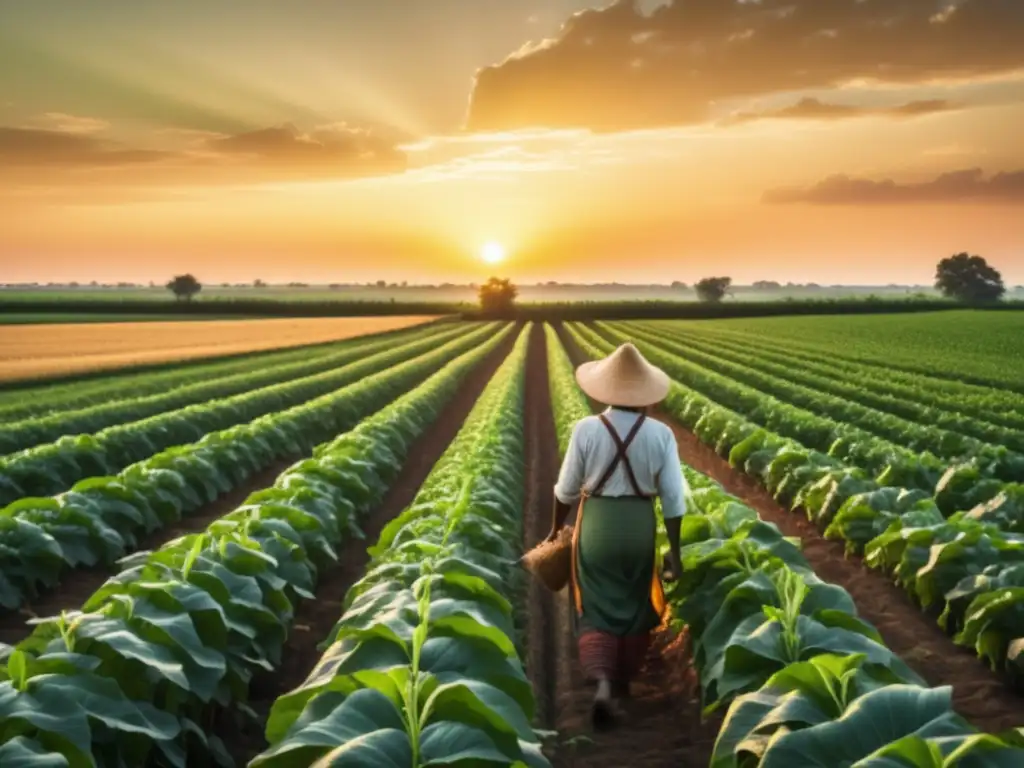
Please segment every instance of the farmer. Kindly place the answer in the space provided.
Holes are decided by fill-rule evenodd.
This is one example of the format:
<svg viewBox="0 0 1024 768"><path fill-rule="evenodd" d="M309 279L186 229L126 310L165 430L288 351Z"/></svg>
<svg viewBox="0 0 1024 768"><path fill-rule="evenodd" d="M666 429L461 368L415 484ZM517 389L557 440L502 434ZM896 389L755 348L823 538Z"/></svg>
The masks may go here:
<svg viewBox="0 0 1024 768"><path fill-rule="evenodd" d="M670 547L671 580L679 573L679 544L681 520L685 510L685 487L674 435L667 425L647 417L647 408L663 400L669 390L669 377L649 363L632 344L624 344L606 359L586 363L577 368L576 377L581 389L591 398L609 406L602 414L582 419L575 425L555 489L552 529L547 541L555 541L573 505L579 507L573 536L571 598L574 603L579 656L585 674L598 684L591 715L598 730L614 725L612 698L628 697L630 682L644 659L652 630L660 624L665 608L661 577L656 570L656 520L654 498L660 496Z"/></svg>

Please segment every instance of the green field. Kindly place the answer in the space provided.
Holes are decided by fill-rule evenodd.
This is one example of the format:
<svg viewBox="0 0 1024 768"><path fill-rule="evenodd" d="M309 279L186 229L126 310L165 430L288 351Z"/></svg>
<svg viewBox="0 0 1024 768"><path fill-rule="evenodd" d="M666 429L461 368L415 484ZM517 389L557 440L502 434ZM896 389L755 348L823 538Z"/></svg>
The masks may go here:
<svg viewBox="0 0 1024 768"><path fill-rule="evenodd" d="M716 320L681 324L680 329L710 337L748 341L774 349L783 349L820 354L825 362L834 358L860 360L894 368L1008 387L1024 392L1024 313L964 310L947 312L892 315L785 317Z"/></svg>
<svg viewBox="0 0 1024 768"><path fill-rule="evenodd" d="M0 397L0 765L134 766L245 765L256 768L466 765L547 768L596 760L576 717L558 718L560 704L586 694L573 671L569 603L529 582L518 559L549 527L551 482L576 422L595 408L576 386L573 366L631 342L673 380L656 416L673 427L690 492L683 526L682 573L666 594L671 612L639 681L646 692L691 678L695 687L644 712L650 733L693 733L661 764L746 768L853 766L1010 768L1024 763L1024 705L1009 688L1021 682L1024 615L1024 315L1010 311L716 321L442 322L311 346L21 387ZM827 539L861 559L847 563Z"/></svg>

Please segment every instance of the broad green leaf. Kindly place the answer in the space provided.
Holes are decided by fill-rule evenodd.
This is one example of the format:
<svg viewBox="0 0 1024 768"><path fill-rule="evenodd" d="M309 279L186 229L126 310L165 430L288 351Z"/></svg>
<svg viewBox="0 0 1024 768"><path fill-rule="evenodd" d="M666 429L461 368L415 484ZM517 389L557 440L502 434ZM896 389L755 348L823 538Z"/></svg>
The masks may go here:
<svg viewBox="0 0 1024 768"><path fill-rule="evenodd" d="M891 685L866 694L857 700L839 719L801 730L783 734L771 742L762 759L761 768L784 768L795 765L826 768L854 762L868 756L877 749L908 735L931 737L953 735L964 732L967 724L951 709L951 689L947 687L934 689L905 685Z"/></svg>
<svg viewBox="0 0 1024 768"><path fill-rule="evenodd" d="M0 764L6 768L69 768L70 762L66 757L58 753L50 752L37 742L24 736L17 736L0 746Z"/></svg>

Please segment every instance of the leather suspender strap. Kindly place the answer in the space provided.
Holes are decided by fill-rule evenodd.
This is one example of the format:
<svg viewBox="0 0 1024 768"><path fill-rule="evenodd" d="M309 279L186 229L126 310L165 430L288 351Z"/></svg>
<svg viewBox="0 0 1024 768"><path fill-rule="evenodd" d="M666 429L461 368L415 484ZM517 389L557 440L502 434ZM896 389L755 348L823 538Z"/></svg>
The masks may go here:
<svg viewBox="0 0 1024 768"><path fill-rule="evenodd" d="M627 450L634 440L646 419L646 414L641 414L624 440L619 435L605 415L601 414L600 419L616 443L617 453L597 484L587 495L592 496L597 496L609 480L621 461L624 465L628 478L637 497L649 498L648 494L643 493L640 487L627 455Z"/></svg>

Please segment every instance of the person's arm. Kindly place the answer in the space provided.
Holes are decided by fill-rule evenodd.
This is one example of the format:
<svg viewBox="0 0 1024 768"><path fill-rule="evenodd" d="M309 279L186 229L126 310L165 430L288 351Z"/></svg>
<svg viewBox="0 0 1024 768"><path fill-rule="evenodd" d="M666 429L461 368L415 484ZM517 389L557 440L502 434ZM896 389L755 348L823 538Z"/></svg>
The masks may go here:
<svg viewBox="0 0 1024 768"><path fill-rule="evenodd" d="M565 524L565 522L571 510L571 505L563 502L559 499L556 492L554 499L552 518L552 528L546 540L553 541L557 538L558 533Z"/></svg>
<svg viewBox="0 0 1024 768"><path fill-rule="evenodd" d="M547 540L554 540L557 536L559 530L563 527L571 509L579 501L584 477L585 465L580 434L580 423L577 423L573 430L560 471L558 480L554 488L554 500L552 516L552 528Z"/></svg>
<svg viewBox="0 0 1024 768"><path fill-rule="evenodd" d="M686 510L686 484L682 472L675 437L670 432L665 442L662 467L658 475L658 483L663 515L670 546L669 561L673 578L677 578L681 574L680 547L681 522Z"/></svg>
<svg viewBox="0 0 1024 768"><path fill-rule="evenodd" d="M671 571L668 575L668 580L673 581L681 576L682 566L681 568L680 550L681 518L670 518L665 520L667 535L670 545L670 551L669 560Z"/></svg>

